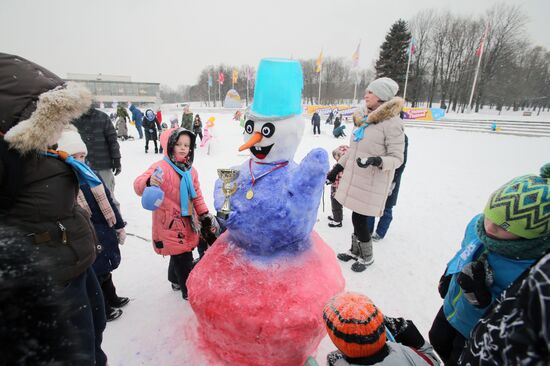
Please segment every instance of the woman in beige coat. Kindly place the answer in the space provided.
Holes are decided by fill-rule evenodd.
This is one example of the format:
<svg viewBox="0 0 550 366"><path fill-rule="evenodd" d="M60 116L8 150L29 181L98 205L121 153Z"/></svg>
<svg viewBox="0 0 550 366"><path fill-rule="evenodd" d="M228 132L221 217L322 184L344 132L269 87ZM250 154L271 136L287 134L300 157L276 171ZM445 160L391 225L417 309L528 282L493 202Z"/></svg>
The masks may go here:
<svg viewBox="0 0 550 366"><path fill-rule="evenodd" d="M344 172L337 191L335 197L343 206L353 211L352 220L354 230L350 252L337 254L341 261L357 260L352 266L352 271L361 272L374 261L373 255L371 234L367 223L367 216L382 216L395 171L403 162L404 148L404 129L400 114L404 103L403 99L395 96L398 90L398 84L390 78L379 78L370 83L366 90L365 99L368 117L364 119L355 121L356 127L351 136L350 147L348 151L328 174L327 179L331 182L340 171Z"/></svg>

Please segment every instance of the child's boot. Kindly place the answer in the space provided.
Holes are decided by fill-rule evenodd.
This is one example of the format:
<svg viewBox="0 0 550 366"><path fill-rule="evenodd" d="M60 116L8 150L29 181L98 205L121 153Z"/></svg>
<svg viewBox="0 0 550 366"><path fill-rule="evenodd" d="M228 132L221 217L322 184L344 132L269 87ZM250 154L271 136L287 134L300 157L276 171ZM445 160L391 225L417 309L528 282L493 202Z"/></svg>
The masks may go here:
<svg viewBox="0 0 550 366"><path fill-rule="evenodd" d="M119 318L122 314L124 312L120 309L109 307L107 308L106 309L106 321L109 322Z"/></svg>
<svg viewBox="0 0 550 366"><path fill-rule="evenodd" d="M356 262L352 265L351 269L356 272L361 272L365 270L367 266L371 265L374 261L373 252L372 239L367 242L356 241L359 249L359 255Z"/></svg>
<svg viewBox="0 0 550 366"><path fill-rule="evenodd" d="M349 251L345 253L339 253L337 256L338 259L342 261L347 262L352 259L356 259L358 258L360 253L358 245L358 241L356 235L352 234L351 242L352 240L352 242L350 251Z"/></svg>

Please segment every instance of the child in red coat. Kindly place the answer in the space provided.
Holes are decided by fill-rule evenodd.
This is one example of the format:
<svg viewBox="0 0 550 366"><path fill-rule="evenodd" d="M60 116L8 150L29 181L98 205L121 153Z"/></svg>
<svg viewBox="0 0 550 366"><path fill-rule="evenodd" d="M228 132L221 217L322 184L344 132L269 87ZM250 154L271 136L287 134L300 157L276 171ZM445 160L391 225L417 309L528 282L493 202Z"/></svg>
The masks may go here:
<svg viewBox="0 0 550 366"><path fill-rule="evenodd" d="M168 271L168 279L172 284L174 290L181 290L183 298L187 300L188 295L185 283L193 265L193 258L192 251L199 243L199 223L213 222L213 218L209 213L201 192L197 170L192 166L194 157L195 135L190 131L183 128L176 128L165 131L160 138L164 151L164 158L150 166L146 172L135 179L134 189L140 197L147 186L159 186L165 194L162 204L153 213L152 237L154 250L158 254L171 256ZM159 166L163 172L162 178L153 174Z"/></svg>

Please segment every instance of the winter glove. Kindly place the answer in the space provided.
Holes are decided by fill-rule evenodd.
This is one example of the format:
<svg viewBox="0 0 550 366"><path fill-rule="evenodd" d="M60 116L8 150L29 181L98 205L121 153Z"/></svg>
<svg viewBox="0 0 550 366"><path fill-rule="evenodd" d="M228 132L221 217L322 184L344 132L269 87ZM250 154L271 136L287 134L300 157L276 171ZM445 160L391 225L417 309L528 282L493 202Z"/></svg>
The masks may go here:
<svg viewBox="0 0 550 366"><path fill-rule="evenodd" d="M446 295L447 294L451 279L452 279L452 275L446 275L447 268L444 273L441 277L439 281L438 287L438 291L442 299L444 299Z"/></svg>
<svg viewBox="0 0 550 366"><path fill-rule="evenodd" d="M365 168L371 165L376 167L380 167L382 164L382 158L380 157L370 157L366 159L357 158L357 163L359 167L364 168Z"/></svg>
<svg viewBox="0 0 550 366"><path fill-rule="evenodd" d="M344 359L344 356L338 349L327 354L327 365L330 366L335 366L339 359Z"/></svg>
<svg viewBox="0 0 550 366"><path fill-rule="evenodd" d="M344 168L342 165L338 164L337 163L327 175L327 181L331 183L333 183L335 182L338 175L338 174L344 170Z"/></svg>
<svg viewBox="0 0 550 366"><path fill-rule="evenodd" d="M217 220L214 216L209 213L199 216L199 222L201 227L200 232L201 237L210 245L212 245L220 234L220 228L219 224Z"/></svg>
<svg viewBox="0 0 550 366"><path fill-rule="evenodd" d="M115 176L121 173L121 163L120 159L113 159L112 164L112 170Z"/></svg>
<svg viewBox="0 0 550 366"><path fill-rule="evenodd" d="M425 341L423 337L418 330L414 324L411 320L407 320L403 318L394 318L386 316L384 318L384 324L386 327L392 334L397 342L409 347L415 348L416 349L420 348L424 345Z"/></svg>
<svg viewBox="0 0 550 366"><path fill-rule="evenodd" d="M469 303L479 308L486 308L492 301L492 296L489 288L493 282L493 273L487 261L485 253L479 259L467 264L457 276L457 282L464 292L464 296Z"/></svg>
<svg viewBox="0 0 550 366"><path fill-rule="evenodd" d="M119 245L123 245L125 243L126 237L127 236L124 228L122 228L116 230L117 240L118 238L118 243Z"/></svg>

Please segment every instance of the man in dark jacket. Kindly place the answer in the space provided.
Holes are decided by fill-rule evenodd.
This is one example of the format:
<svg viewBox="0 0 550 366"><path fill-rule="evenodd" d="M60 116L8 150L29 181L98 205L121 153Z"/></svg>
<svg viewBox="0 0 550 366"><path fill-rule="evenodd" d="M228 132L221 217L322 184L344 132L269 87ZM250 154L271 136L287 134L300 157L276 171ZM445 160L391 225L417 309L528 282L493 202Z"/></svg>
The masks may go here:
<svg viewBox="0 0 550 366"><path fill-rule="evenodd" d="M316 112L314 112L312 116L312 120L311 120L313 127L313 134L315 135L317 130L317 134L320 134L320 115Z"/></svg>
<svg viewBox="0 0 550 366"><path fill-rule="evenodd" d="M370 216L368 218L368 225L371 232L373 241L378 241L384 238L393 219L393 208L396 204L400 186L401 178L407 161L408 143L408 138L405 134L404 157L402 165L395 170L394 178L390 190L390 194L386 201L383 216L379 218L378 222L375 229L375 218Z"/></svg>
<svg viewBox="0 0 550 366"><path fill-rule="evenodd" d="M47 149L55 145L63 129L90 108L91 94L87 89L75 83L65 83L61 78L40 66L18 56L0 53L0 222L20 228L29 240L23 242L30 246L33 258L50 262L48 269L59 295L71 300L71 311L64 317L69 327L78 332L74 341L84 346L83 352L91 355L87 362L78 364L106 365L106 357L101 348L102 334L105 327L105 318L103 300L97 280L91 266L96 256L97 241L94 230L87 215L76 203L76 194L78 190L78 182L73 168L60 157L46 155Z"/></svg>
<svg viewBox="0 0 550 366"><path fill-rule="evenodd" d="M88 150L88 159L90 167L99 174L114 197L115 181L114 176L120 174L121 170L121 158L120 149L115 129L107 114L93 108L90 108L87 112L73 122L77 129ZM120 208L118 202L116 202L117 207Z"/></svg>

